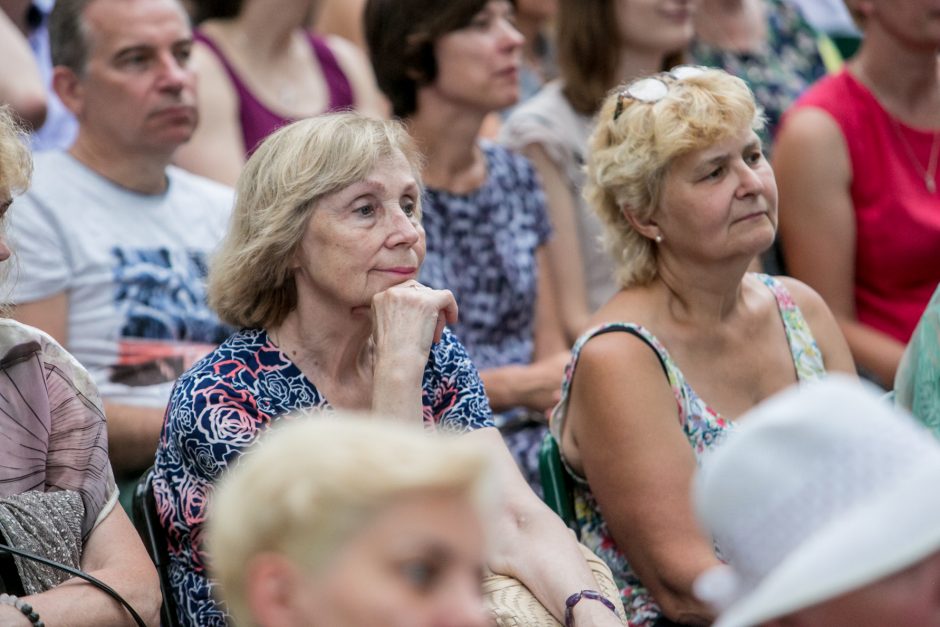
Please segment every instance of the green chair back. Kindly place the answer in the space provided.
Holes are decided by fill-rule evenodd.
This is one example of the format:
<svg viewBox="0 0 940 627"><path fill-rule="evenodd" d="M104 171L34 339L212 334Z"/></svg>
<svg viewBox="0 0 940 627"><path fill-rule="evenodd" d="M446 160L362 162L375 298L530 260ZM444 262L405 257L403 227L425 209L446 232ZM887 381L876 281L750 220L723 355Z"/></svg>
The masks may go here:
<svg viewBox="0 0 940 627"><path fill-rule="evenodd" d="M564 522L576 535L580 540L580 532L575 513L574 502L573 481L563 464L561 458L559 445L550 432L544 436L539 453L539 471L545 502Z"/></svg>

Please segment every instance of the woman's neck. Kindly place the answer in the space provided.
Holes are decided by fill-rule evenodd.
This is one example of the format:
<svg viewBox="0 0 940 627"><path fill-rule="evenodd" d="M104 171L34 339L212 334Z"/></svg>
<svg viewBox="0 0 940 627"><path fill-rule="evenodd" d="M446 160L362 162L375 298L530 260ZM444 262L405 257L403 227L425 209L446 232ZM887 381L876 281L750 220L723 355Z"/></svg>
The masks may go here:
<svg viewBox="0 0 940 627"><path fill-rule="evenodd" d="M660 53L652 51L641 51L633 49L624 49L622 53L617 75L620 82L626 83L638 78L654 74L661 71L666 57L666 53Z"/></svg>
<svg viewBox="0 0 940 627"><path fill-rule="evenodd" d="M422 175L426 186L460 194L469 192L482 185L486 178L485 162L476 142L486 113L459 111L457 107L441 103L422 102L420 94L418 112L407 119L408 129L425 158L426 163Z"/></svg>
<svg viewBox="0 0 940 627"><path fill-rule="evenodd" d="M659 261L657 281L665 291L667 306L674 319L682 323L710 325L724 322L734 315L741 300L743 281L750 259L740 259L730 260L719 265L690 264L686 261L677 263L666 258Z"/></svg>
<svg viewBox="0 0 940 627"><path fill-rule="evenodd" d="M849 65L851 71L876 97L889 112L911 126L927 128L940 128L940 64L937 56L938 50L927 48L916 48L906 45L895 37L878 28L871 28L866 31L864 44Z"/></svg>
<svg viewBox="0 0 940 627"><path fill-rule="evenodd" d="M694 18L696 38L703 43L722 50L747 51L759 49L763 45L766 38L766 10L759 1L752 0L704 0Z"/></svg>
<svg viewBox="0 0 940 627"><path fill-rule="evenodd" d="M317 378L339 382L370 372L372 364L372 320L368 309L352 311L336 311L332 308L301 299L296 308L288 314L280 324L266 329L270 338L306 374L316 373Z"/></svg>
<svg viewBox="0 0 940 627"><path fill-rule="evenodd" d="M224 35L230 43L242 50L250 50L253 57L266 59L278 57L290 49L293 35L306 24L307 12L302 6L291 8L281 7L273 13L267 3L259 0L249 0L245 4L240 14L232 19L214 21L215 26L224 32Z"/></svg>

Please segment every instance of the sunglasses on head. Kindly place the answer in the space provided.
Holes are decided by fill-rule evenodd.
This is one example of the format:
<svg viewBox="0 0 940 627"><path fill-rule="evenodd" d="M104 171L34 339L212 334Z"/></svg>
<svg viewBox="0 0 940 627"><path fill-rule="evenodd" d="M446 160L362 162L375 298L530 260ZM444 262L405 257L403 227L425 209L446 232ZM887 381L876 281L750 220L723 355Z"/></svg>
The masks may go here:
<svg viewBox="0 0 940 627"><path fill-rule="evenodd" d="M629 99L648 104L653 104L663 99L668 94L671 84L702 75L709 69L701 66L682 65L652 77L640 79L633 82L617 94L617 101L612 120L617 120L624 110L624 100Z"/></svg>

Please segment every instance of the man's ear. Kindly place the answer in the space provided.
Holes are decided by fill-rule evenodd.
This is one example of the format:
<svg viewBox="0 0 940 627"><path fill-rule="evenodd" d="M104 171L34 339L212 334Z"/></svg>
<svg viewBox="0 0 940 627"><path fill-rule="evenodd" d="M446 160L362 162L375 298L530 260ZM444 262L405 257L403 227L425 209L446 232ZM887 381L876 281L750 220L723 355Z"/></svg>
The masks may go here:
<svg viewBox="0 0 940 627"><path fill-rule="evenodd" d="M259 624L272 625L291 625L294 619L295 601L302 592L300 584L299 570L283 556L272 553L262 553L251 558L245 568L250 576L246 577L246 588L244 592L249 609Z"/></svg>
<svg viewBox="0 0 940 627"><path fill-rule="evenodd" d="M79 119L84 107L84 85L81 78L70 68L63 66L56 66L53 68L52 85L55 92L63 104Z"/></svg>
<svg viewBox="0 0 940 627"><path fill-rule="evenodd" d="M625 220L641 235L651 240L655 240L662 235L659 227L655 219L655 215L651 215L644 219L639 218L634 210L629 206L625 204L620 206L620 210Z"/></svg>

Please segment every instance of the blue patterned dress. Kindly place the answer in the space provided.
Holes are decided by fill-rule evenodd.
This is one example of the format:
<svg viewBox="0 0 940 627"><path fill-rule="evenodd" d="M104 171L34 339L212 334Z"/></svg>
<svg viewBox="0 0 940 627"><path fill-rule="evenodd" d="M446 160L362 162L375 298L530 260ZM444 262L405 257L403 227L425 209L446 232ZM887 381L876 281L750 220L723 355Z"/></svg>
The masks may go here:
<svg viewBox="0 0 940 627"><path fill-rule="evenodd" d="M326 399L291 360L272 343L264 329L238 331L181 377L172 393L156 458L154 488L159 517L169 540L171 582L181 625L216 626L226 625L226 611L211 597L212 582L207 579L202 543L207 500L219 475L251 445L270 424L288 412L304 409L332 409ZM446 328L440 341L433 346L424 374L422 401L425 425L450 432L462 432L493 426L490 408L477 372L461 344Z"/></svg>
<svg viewBox="0 0 940 627"><path fill-rule="evenodd" d="M533 360L534 330L538 277L536 252L549 238L551 230L543 193L535 171L528 160L497 144L482 141L481 148L486 159L487 177L483 186L467 194L457 194L430 188L425 191L422 210L427 242L427 254L421 272L421 281L435 289L451 289L459 306L459 321L451 328L464 344L475 365L481 370L510 365L527 365ZM533 460L529 454L531 442L540 441L545 429L532 428L507 438L507 443L531 483ZM497 424L504 428L517 426L528 419L531 413L526 408L515 408L497 416Z"/></svg>
<svg viewBox="0 0 940 627"><path fill-rule="evenodd" d="M553 435L559 442L566 415L569 391L581 349L593 337L609 332L629 332L644 341L658 356L676 400L679 423L698 461L710 449L722 441L727 431L734 428L734 424L707 405L688 383L667 350L649 330L635 323L616 322L601 325L585 333L575 344L562 389L562 399L553 412L551 422ZM610 566L621 594L630 627L652 627L661 616L661 611L653 598L633 571L615 542L602 516L601 510L585 479L567 468L577 485L575 492L575 511L581 532L581 540ZM822 355L800 310L782 283L767 275L756 275L773 292L783 324L799 382L813 381L825 375Z"/></svg>
<svg viewBox="0 0 940 627"><path fill-rule="evenodd" d="M826 68L818 47L818 34L804 18L798 7L783 0L763 0L767 15L767 40L760 50L751 52L724 50L695 40L690 48L690 55L696 64L719 68L743 79L754 92L755 98L767 117L767 125L762 135L765 151L769 154L782 115L803 91L826 74Z"/></svg>

